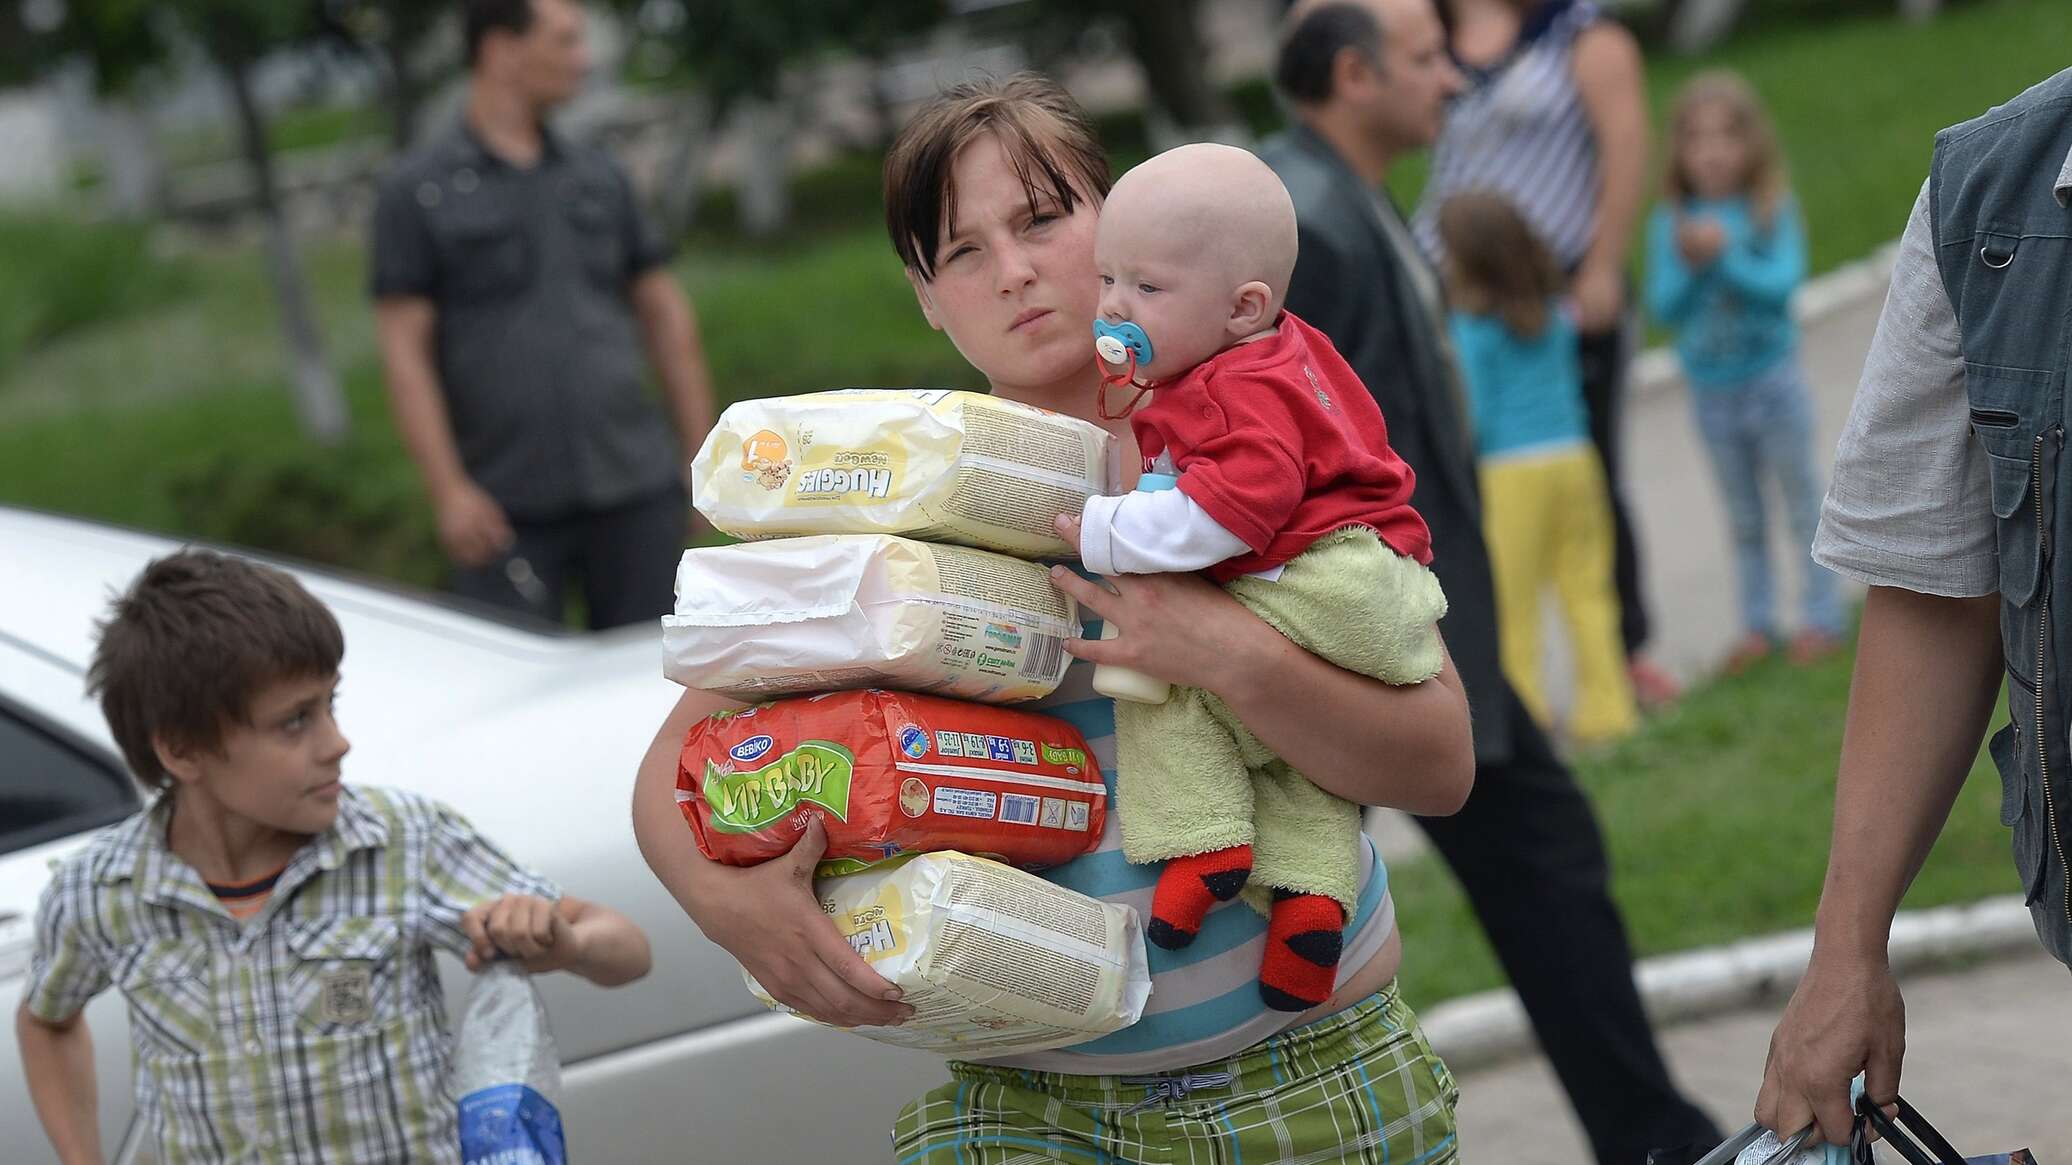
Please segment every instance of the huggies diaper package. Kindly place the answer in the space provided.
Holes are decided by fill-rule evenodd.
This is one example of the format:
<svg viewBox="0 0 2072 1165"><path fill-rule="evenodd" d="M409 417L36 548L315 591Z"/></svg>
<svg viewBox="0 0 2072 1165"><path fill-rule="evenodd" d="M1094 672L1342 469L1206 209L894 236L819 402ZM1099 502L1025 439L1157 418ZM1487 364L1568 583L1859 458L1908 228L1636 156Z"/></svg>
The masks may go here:
<svg viewBox="0 0 2072 1165"><path fill-rule="evenodd" d="M858 874L822 880L815 888L822 905L851 944L877 972L899 987L915 1014L901 1026L851 1029L880 1042L968 1059L1073 1045L1121 1029L1139 1019L1151 988L1138 914L1133 908L1094 899L1011 867L956 852L923 853ZM750 975L747 985L768 1006L779 1007Z"/></svg>
<svg viewBox="0 0 2072 1165"><path fill-rule="evenodd" d="M1030 558L1070 554L1051 524L1059 513L1078 514L1089 496L1107 493L1114 476L1114 438L1090 422L979 393L944 390L859 389L739 402L725 410L693 462L692 502L717 529L746 540L824 533L880 533L991 549Z"/></svg>
<svg viewBox="0 0 2072 1165"><path fill-rule="evenodd" d="M686 550L679 564L674 613L663 618L664 674L689 687L751 701L789 694L880 686L995 703L1040 699L1058 687L1070 662L1062 643L1079 632L1077 604L1055 588L1043 566L998 554L879 535L828 535Z"/></svg>
<svg viewBox="0 0 2072 1165"><path fill-rule="evenodd" d="M680 756L676 796L701 851L709 860L749 866L789 852L812 817L822 818L828 839L822 873L846 871L912 851L950 849L991 856L1016 866L1038 868L1062 864L1096 847L1105 826L1107 787L1082 735L1065 721L1028 712L874 689L794 699L707 717L688 731Z"/></svg>

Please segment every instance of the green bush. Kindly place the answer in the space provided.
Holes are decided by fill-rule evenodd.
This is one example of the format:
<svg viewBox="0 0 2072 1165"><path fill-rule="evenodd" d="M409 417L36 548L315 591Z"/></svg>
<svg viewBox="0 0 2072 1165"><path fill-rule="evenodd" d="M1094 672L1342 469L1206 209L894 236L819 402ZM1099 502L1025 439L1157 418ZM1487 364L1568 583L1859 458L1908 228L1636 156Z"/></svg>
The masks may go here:
<svg viewBox="0 0 2072 1165"><path fill-rule="evenodd" d="M395 453L383 433L378 443L358 438L335 450L282 444L260 454L219 452L169 473L166 492L180 530L200 539L257 548L312 562L434 588L445 573L427 504L415 481L395 472Z"/></svg>
<svg viewBox="0 0 2072 1165"><path fill-rule="evenodd" d="M71 331L171 301L187 287L190 274L182 264L152 255L145 226L134 224L86 224L59 215L0 214L0 253L8 257L0 266L0 376L24 354Z"/></svg>

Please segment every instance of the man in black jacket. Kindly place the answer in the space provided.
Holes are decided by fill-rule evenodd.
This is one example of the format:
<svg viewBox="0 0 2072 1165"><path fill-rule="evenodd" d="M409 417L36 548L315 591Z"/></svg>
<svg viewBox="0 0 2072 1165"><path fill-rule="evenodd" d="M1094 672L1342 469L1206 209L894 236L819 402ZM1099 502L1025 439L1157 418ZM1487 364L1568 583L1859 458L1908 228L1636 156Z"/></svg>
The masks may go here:
<svg viewBox="0 0 2072 1165"><path fill-rule="evenodd" d="M1673 1085L1640 1005L1623 925L1610 898L1604 844L1584 795L1500 672L1492 574L1482 536L1474 454L1459 375L1447 346L1441 282L1417 248L1383 184L1393 160L1436 139L1445 101L1459 85L1432 0L1329 0L1296 5L1283 42L1276 78L1297 123L1259 151L1287 185L1297 210L1300 247L1287 307L1327 334L1378 400L1394 448L1417 472L1414 504L1432 529L1435 566L1451 605L1441 627L1471 699L1478 770L1474 792L1458 816L1419 821L1462 882L1594 1147L1604 1165L1640 1165L1656 1149L1662 1162L1692 1159L1719 1141L1716 1128Z"/></svg>

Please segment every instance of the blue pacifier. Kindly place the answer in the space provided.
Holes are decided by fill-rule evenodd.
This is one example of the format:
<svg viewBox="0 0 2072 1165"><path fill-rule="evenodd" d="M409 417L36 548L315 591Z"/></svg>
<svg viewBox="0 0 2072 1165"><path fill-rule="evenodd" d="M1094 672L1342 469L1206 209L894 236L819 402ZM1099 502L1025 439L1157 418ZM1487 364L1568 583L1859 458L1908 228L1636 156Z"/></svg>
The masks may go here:
<svg viewBox="0 0 2072 1165"><path fill-rule="evenodd" d="M1153 360L1152 344L1144 330L1133 322L1112 323L1097 317L1093 324L1096 351L1100 358L1109 365L1143 367Z"/></svg>

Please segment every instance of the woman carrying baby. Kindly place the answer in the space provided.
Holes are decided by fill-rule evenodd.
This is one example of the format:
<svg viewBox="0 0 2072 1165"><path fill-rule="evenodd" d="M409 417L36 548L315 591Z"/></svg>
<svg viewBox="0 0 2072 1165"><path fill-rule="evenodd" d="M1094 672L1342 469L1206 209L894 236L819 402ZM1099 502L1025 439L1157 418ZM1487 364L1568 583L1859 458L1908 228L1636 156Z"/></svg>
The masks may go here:
<svg viewBox="0 0 2072 1165"><path fill-rule="evenodd" d="M1139 1023L1088 1043L985 1063L950 1063L951 1081L913 1102L896 1120L893 1155L900 1163L1332 1159L1414 1163L1455 1161L1454 1083L1394 988L1403 950L1380 856L1361 838L1359 888L1344 930L1336 988L1321 1006L1295 1013L1267 1006L1258 984L1267 919L1237 902L1212 909L1187 947L1148 951L1154 991ZM1030 76L956 86L922 108L896 141L884 167L887 226L923 313L1000 396L1103 424L1122 446L1123 489L1134 485L1140 457L1127 419L1104 419L1092 329L1103 289L1094 258L1095 226L1110 183L1108 164L1081 109L1054 82ZM1095 626L1069 646L1076 659L1059 691L1033 708L1073 723L1088 739L1113 789L1115 705L1092 690L1093 664L1112 664L1215 695L1261 743L1326 791L1357 803L1445 815L1465 801L1474 772L1465 697L1449 659L1431 681L1398 687L1341 669L1301 649L1201 575L1137 574L1096 582L1059 567L1053 581L1118 634L1102 641ZM828 1022L849 1026L898 1022L906 1014L893 989L847 946L813 898L810 877L825 837L814 825L788 857L744 869L707 862L687 840L674 797L677 751L690 724L731 702L688 691L661 727L637 777L634 829L652 869L706 936L735 956L781 1003ZM1148 910L1160 867L1125 861L1116 811L1097 850L1043 876L1079 892Z"/></svg>

